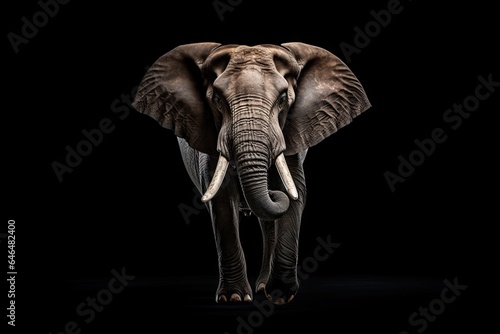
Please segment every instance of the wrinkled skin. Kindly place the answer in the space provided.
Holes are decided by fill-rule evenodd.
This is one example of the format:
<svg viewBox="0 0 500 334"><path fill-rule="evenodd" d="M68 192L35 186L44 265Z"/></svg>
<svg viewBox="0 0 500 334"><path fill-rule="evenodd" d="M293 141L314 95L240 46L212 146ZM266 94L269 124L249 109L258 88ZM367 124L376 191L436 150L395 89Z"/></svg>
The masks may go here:
<svg viewBox="0 0 500 334"><path fill-rule="evenodd" d="M211 215L219 262L219 284L216 294L216 302L252 301L252 289L248 281L244 255L239 238L239 221L241 210L248 208L259 220L264 241L261 271L255 283L255 291L265 293L276 305L292 301L298 290L297 270L299 229L306 198L306 187L303 164L308 149L350 122L371 106L362 86L343 61L324 49L303 43L287 43L280 46L272 45L222 45L215 43L195 43L180 46L160 57L147 72L140 85L134 103L135 109L154 118L164 127L173 131L177 137L183 160L190 177L201 193Z"/></svg>

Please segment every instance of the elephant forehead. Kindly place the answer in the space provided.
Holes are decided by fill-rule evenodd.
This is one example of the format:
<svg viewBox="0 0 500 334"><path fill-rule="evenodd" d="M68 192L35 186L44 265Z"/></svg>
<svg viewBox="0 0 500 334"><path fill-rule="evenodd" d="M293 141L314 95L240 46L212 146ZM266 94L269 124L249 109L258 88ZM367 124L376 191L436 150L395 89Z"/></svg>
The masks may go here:
<svg viewBox="0 0 500 334"><path fill-rule="evenodd" d="M273 54L267 49L262 47L254 46L238 46L231 54L230 61L230 65L236 66L240 66L250 64L254 64L265 67L269 67L274 68Z"/></svg>
<svg viewBox="0 0 500 334"><path fill-rule="evenodd" d="M281 91L287 89L288 85L287 81L277 72L274 70L267 70L259 66L252 64L248 64L243 67L228 69L214 81L214 86L230 95L234 94L238 95L243 93L248 94L270 94L270 98Z"/></svg>

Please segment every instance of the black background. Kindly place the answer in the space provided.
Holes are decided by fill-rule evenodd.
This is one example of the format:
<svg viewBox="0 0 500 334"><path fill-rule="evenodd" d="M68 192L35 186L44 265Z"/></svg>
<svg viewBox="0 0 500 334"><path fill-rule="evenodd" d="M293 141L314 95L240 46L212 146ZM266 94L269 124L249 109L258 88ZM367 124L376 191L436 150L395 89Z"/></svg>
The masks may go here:
<svg viewBox="0 0 500 334"><path fill-rule="evenodd" d="M247 319L254 306L217 306L214 301L218 273L215 246L208 214L204 209L184 220L178 205L192 206L196 196L180 157L174 134L127 106L125 114L112 112L112 104L133 91L149 66L162 54L181 44L205 41L248 45L300 41L325 48L345 60L362 83L373 106L340 131L309 150L305 165L309 193L300 236L300 261L313 254L319 236L341 244L340 248L304 282L294 302L278 310L253 330L257 333L293 330L296 326L341 333L383 332L394 333L409 329L408 316L440 295L445 278L468 286L466 291L425 329L425 333L451 333L467 326L480 331L494 311L482 303L493 292L497 276L489 274L495 263L497 211L498 131L493 119L498 109L498 89L455 131L442 119L445 111L474 93L480 76L498 81L498 18L492 5L479 2L439 5L429 1L401 1L402 10L349 61L339 46L343 42L354 45L355 27L362 29L373 19L370 12L387 8L388 1L286 2L243 1L220 20L210 0L165 3L148 1L108 4L73 1L60 7L58 13L15 53L6 36L4 42L3 132L4 136L4 232L9 218L16 220L17 295L17 328L59 333L68 321L77 321L83 333L142 331L172 332L177 327L181 332L238 332L238 316ZM76 306L107 286L112 269L124 269L136 279L87 325L75 312ZM383 175L387 170L397 174L399 154L407 158L417 147L414 141L428 139L435 128L443 128L448 138L392 192ZM114 128L60 183L52 167L53 161L64 162L67 144L74 149L85 137L81 131L95 129L103 119L110 118ZM259 227L253 216L242 220L241 230L251 284L258 273L262 246ZM25 1L23 5L3 10L4 34L21 32L23 15L29 18L41 8L36 1Z"/></svg>

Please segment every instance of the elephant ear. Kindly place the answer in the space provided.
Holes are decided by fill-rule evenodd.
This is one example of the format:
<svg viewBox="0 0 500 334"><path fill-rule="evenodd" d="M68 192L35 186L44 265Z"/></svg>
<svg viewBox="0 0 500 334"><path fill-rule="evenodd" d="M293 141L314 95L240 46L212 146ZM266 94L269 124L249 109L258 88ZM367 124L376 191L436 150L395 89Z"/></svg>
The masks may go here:
<svg viewBox="0 0 500 334"><path fill-rule="evenodd" d="M283 132L285 137L286 145L285 154L289 155L297 153L317 144L351 122L354 118L369 108L371 105L361 84L348 67L336 56L322 48L302 43L286 43L281 45L290 51L297 61L300 67L300 72L297 78L295 102L289 111Z"/></svg>
<svg viewBox="0 0 500 334"><path fill-rule="evenodd" d="M217 134L211 110L206 101L202 74L200 68L205 60L215 48L221 44L215 43L195 43L178 46L162 56L148 69L140 84L132 105L140 112L148 115L157 121L162 126L173 131L175 135L185 139L192 148L211 155L217 155L216 147L217 143Z"/></svg>

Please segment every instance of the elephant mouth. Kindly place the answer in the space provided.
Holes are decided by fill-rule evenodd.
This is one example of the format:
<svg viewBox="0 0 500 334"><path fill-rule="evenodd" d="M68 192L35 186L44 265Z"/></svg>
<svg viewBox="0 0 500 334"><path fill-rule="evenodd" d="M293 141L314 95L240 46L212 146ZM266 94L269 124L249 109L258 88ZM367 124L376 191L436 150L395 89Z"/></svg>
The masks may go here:
<svg viewBox="0 0 500 334"><path fill-rule="evenodd" d="M219 189L222 184L228 168L229 166L229 161L221 154L220 154L213 177L207 189L203 195L201 200L205 203L211 200L217 193ZM298 192L285 159L284 154L280 153L275 160L275 164L281 179L289 196L294 200L298 199Z"/></svg>

